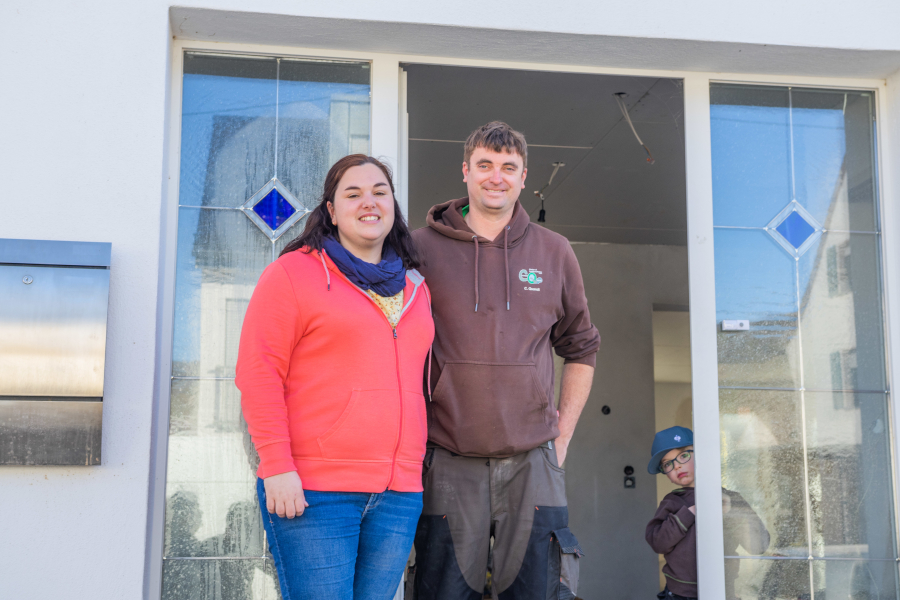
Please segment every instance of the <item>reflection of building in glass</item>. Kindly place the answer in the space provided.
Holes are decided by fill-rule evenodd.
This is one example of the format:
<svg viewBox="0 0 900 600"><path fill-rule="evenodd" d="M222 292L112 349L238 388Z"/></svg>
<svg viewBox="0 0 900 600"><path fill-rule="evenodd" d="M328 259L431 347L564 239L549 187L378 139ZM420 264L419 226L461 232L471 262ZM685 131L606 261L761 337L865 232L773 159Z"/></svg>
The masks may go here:
<svg viewBox="0 0 900 600"><path fill-rule="evenodd" d="M895 551L880 276L879 243L875 206L871 94L793 90L789 95L775 96L751 89L746 107L736 100L728 118L757 119L767 138L788 142L793 166L791 192L822 222L823 234L796 260L787 251L779 256L765 247L756 231L717 230L717 263L722 252L738 253L728 265L755 260L748 248L765 257L757 278L743 290L762 289L760 297L781 295L782 312L756 312L750 333L719 332L720 396L724 487L740 491L765 522L773 538L765 558L737 558L753 554L740 549L725 570L741 567L736 593L741 598L825 597L874 598L896 596ZM718 277L719 315L732 310L743 311L723 318L745 318L744 311L755 306L719 291L721 286L736 286L740 275ZM742 167L751 167L760 148L746 147ZM772 111L782 98L784 118ZM789 262L793 277L784 277ZM761 170L756 177L774 176Z"/></svg>
<svg viewBox="0 0 900 600"><path fill-rule="evenodd" d="M283 61L273 69L275 59L245 59L204 57L198 86L185 85L186 107L203 118L183 119L183 148L208 148L205 160L183 160L201 172L183 174L183 178L202 181L195 206L180 208L176 320L176 360L173 373L168 459L164 597L212 599L275 598L279 595L273 566L268 558L255 491L255 467L257 459L241 416L240 395L233 382L243 316L259 276L285 245L302 231L305 220L299 221L274 242L238 208L275 175L306 209L317 205L327 170L335 159L355 151L368 152L369 110L368 65L339 63L329 72L329 63L316 63L311 67L299 61ZM244 106L235 107L235 98L249 97ZM265 83L279 73L278 86ZM261 95L262 105L253 104Z"/></svg>

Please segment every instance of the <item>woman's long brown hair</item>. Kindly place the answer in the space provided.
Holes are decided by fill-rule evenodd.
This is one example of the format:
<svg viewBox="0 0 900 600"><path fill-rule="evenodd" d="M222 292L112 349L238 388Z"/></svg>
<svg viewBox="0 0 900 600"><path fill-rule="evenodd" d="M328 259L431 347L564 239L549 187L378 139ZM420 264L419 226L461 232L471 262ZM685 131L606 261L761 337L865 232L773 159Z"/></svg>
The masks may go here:
<svg viewBox="0 0 900 600"><path fill-rule="evenodd" d="M309 253L314 250L321 251L325 237L329 236L339 239L337 226L333 225L327 204L334 201L335 195L341 179L350 168L371 164L377 166L384 174L394 196L395 191L390 168L376 158L362 154L353 154L338 160L329 170L325 180L323 193L319 205L308 215L303 232L283 249L280 255L305 248L304 252ZM402 260L406 269L414 269L420 267L421 261L398 203L394 197L394 220L392 228L385 240L397 253Z"/></svg>

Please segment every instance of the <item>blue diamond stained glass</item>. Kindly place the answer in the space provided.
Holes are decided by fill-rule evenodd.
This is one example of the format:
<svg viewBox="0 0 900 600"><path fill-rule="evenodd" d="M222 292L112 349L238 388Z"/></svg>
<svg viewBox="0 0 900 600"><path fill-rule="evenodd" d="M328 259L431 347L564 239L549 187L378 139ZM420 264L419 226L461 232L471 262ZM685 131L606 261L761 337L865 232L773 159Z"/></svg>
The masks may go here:
<svg viewBox="0 0 900 600"><path fill-rule="evenodd" d="M276 177L268 182L240 207L241 211L273 242L297 222L309 213Z"/></svg>
<svg viewBox="0 0 900 600"><path fill-rule="evenodd" d="M795 249L799 250L810 236L815 233L815 228L808 223L798 212L794 211L775 228Z"/></svg>
<svg viewBox="0 0 900 600"><path fill-rule="evenodd" d="M765 229L782 248L796 259L803 255L809 248L813 246L822 234L823 230L814 217L801 205L793 200L775 216Z"/></svg>
<svg viewBox="0 0 900 600"><path fill-rule="evenodd" d="M273 230L277 230L282 224L297 211L279 192L274 188L254 206L252 210L261 217L264 222Z"/></svg>

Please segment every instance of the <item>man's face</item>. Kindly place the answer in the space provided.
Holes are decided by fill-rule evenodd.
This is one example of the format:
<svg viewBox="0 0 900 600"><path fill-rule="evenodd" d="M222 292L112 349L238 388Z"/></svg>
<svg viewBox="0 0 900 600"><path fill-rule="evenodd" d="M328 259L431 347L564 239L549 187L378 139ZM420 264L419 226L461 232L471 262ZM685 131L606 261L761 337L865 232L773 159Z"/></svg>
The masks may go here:
<svg viewBox="0 0 900 600"><path fill-rule="evenodd" d="M467 187L470 204L487 213L502 213L512 208L524 186L527 173L521 155L504 152L495 152L480 146L474 150L468 162L463 163L462 170Z"/></svg>

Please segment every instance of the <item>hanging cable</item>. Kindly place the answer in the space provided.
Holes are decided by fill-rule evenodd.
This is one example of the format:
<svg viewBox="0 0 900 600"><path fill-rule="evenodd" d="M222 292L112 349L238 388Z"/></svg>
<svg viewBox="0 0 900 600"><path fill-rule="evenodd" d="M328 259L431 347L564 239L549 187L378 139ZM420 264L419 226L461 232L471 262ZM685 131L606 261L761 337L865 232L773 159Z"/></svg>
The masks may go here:
<svg viewBox="0 0 900 600"><path fill-rule="evenodd" d="M536 190L534 194L541 199L541 207L537 221L540 223L545 223L546 212L544 208L544 200L545 198L543 192L551 185L553 180L560 168L565 166L565 163L561 162L554 162L552 164L554 168L548 181L540 190Z"/></svg>
<svg viewBox="0 0 900 600"><path fill-rule="evenodd" d="M542 199L542 205L544 200L549 201L552 197L585 161L611 134L623 119L627 118L627 111L623 116L604 131L600 133L598 139L591 145L591 149L586 152L578 159L576 163L561 179L555 188L547 193ZM659 79L637 99L637 103L641 102L645 98L650 97L654 89L660 82L669 80ZM529 216L533 216L538 207L536 207L528 212ZM673 120L677 121L673 114ZM649 156L649 150L645 149Z"/></svg>
<svg viewBox="0 0 900 600"><path fill-rule="evenodd" d="M621 92L614 95L621 111L625 119L629 125L635 137L639 143L644 149L647 154L647 162L652 165L655 161L647 146L643 143L632 122L623 98L626 94Z"/></svg>

